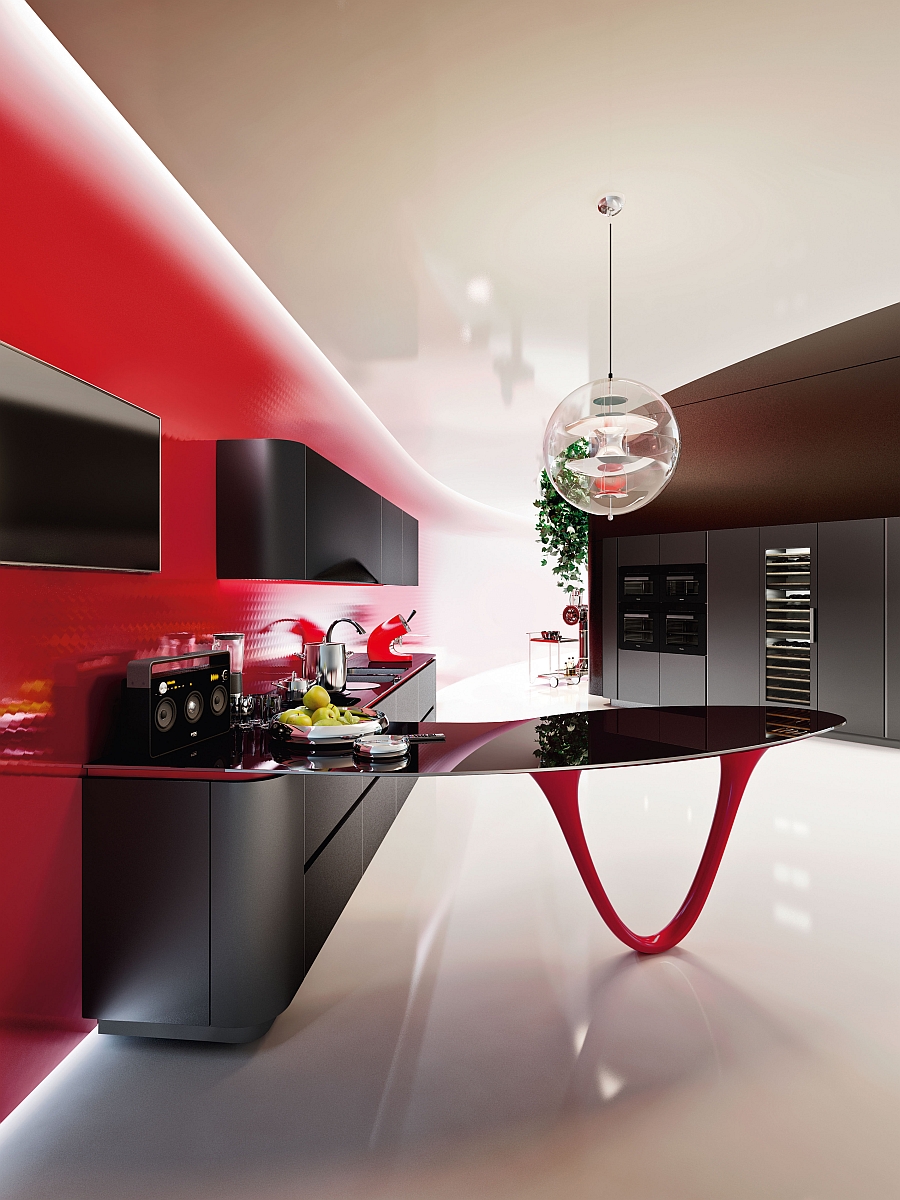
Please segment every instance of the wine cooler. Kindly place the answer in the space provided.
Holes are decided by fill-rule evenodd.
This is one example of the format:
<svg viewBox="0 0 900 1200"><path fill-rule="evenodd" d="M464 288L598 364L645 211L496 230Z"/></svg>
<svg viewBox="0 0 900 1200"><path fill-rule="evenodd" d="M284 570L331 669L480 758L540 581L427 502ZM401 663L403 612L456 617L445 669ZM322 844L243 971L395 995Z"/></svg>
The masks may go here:
<svg viewBox="0 0 900 1200"><path fill-rule="evenodd" d="M765 549L765 701L809 706L811 701L812 651L815 640L815 610L812 605L812 567L810 547Z"/></svg>

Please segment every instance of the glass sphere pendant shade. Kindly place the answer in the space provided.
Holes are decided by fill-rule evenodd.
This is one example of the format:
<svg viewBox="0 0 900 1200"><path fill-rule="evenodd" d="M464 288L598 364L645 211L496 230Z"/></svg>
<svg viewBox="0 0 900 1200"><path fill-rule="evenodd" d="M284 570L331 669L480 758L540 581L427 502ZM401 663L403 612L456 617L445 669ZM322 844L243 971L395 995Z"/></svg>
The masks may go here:
<svg viewBox="0 0 900 1200"><path fill-rule="evenodd" d="M573 506L594 515L612 517L637 510L655 499L667 484L676 467L680 445L680 436L674 413L664 398L647 386L630 380L614 378L587 383L567 396L555 410L546 429L543 450L544 467L557 492Z"/></svg>

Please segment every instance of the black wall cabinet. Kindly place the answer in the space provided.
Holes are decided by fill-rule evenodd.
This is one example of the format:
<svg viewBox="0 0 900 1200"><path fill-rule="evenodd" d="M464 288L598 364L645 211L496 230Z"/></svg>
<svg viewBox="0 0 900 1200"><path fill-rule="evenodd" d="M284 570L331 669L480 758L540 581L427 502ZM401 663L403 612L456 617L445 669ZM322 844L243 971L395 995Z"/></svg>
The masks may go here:
<svg viewBox="0 0 900 1200"><path fill-rule="evenodd" d="M217 441L217 577L224 578L281 579L407 585L418 584L418 521L303 444L274 438Z"/></svg>

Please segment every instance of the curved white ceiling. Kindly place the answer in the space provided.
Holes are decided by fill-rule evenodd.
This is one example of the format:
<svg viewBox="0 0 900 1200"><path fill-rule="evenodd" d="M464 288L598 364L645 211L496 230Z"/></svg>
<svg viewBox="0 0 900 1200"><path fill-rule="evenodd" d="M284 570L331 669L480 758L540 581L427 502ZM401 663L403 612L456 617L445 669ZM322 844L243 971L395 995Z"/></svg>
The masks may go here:
<svg viewBox="0 0 900 1200"><path fill-rule="evenodd" d="M155 242L160 253L207 293L207 303L222 308L258 348L265 387L243 409L225 403L213 412L187 406L160 390L154 409L163 417L163 432L176 437L284 436L303 440L413 514L457 531L514 535L529 527L521 517L488 506L454 491L428 474L399 444L158 159L21 0L0 0L0 103L6 118L11 118L32 137L42 153L66 162L73 174L98 194L98 213L106 205L117 214L127 212L144 237ZM136 360L130 367L139 372L143 364Z"/></svg>
<svg viewBox="0 0 900 1200"><path fill-rule="evenodd" d="M594 210L597 195L616 189L627 199L616 225L616 371L664 391L743 357L898 300L900 270L900 75L895 65L900 6L883 0L850 5L843 0L683 0L624 4L617 0L326 0L308 4L284 0L36 0L33 6L419 464L470 497L525 515L533 498L541 429L564 393L606 369L606 223Z"/></svg>

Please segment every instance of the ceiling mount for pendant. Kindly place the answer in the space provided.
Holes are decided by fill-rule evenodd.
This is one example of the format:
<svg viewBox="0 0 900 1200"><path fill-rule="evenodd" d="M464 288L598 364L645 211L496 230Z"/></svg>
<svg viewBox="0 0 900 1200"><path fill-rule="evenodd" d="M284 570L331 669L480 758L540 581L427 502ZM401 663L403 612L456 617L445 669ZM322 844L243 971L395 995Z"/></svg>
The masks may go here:
<svg viewBox="0 0 900 1200"><path fill-rule="evenodd" d="M601 197L598 202L598 211L603 215L611 218L617 215L621 212L624 205L624 200L622 196L617 194L608 194Z"/></svg>

